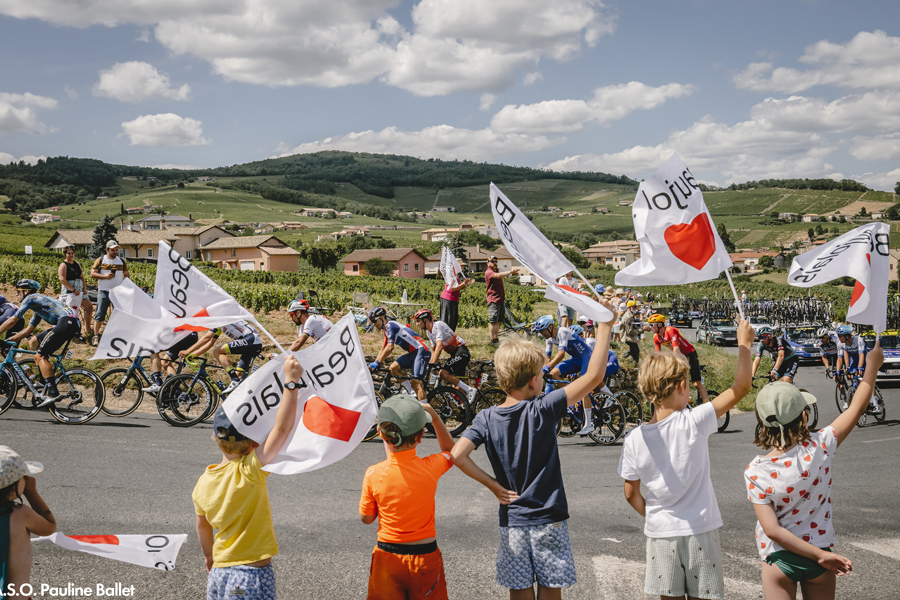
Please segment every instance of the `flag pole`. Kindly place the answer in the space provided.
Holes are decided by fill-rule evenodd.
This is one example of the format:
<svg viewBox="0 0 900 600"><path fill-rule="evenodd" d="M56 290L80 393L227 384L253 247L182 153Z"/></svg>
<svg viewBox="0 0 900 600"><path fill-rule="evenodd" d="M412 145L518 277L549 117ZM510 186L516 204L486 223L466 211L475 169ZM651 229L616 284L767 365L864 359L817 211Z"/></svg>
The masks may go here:
<svg viewBox="0 0 900 600"><path fill-rule="evenodd" d="M588 287L596 298L600 301L602 299L595 289L588 281L582 273L576 268L574 272L580 277L584 284L588 286Z"/></svg>
<svg viewBox="0 0 900 600"><path fill-rule="evenodd" d="M730 269L726 268L725 273L732 292L735 300L735 304L738 309L740 316L741 321L745 320L744 315L742 308L742 305L737 295L735 287L730 273Z"/></svg>
<svg viewBox="0 0 900 600"><path fill-rule="evenodd" d="M251 320L271 339L276 346L281 352L282 354L286 354L286 352L276 339L265 328L254 316Z"/></svg>

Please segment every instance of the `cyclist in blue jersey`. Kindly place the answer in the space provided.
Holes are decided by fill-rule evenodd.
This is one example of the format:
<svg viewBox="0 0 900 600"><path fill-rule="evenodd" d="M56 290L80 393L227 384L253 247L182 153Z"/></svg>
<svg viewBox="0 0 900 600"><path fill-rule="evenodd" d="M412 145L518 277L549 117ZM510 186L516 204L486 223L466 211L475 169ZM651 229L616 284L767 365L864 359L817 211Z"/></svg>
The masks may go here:
<svg viewBox="0 0 900 600"><path fill-rule="evenodd" d="M245 321L241 320L229 325L207 331L201 339L191 348L178 352L182 356L186 356L203 354L213 346L215 342L223 333L233 340L215 348L213 355L222 367L226 369L231 379L231 383L221 394L227 394L233 391L243 380L250 369L254 360L262 351L262 340L257 330L250 324ZM239 359L237 365L232 367L229 355L237 355Z"/></svg>
<svg viewBox="0 0 900 600"><path fill-rule="evenodd" d="M0 295L0 323L4 322L15 314L19 307L15 304L9 302L4 296ZM19 332L24 328L24 321L19 319L14 326L6 332L6 339L7 339Z"/></svg>
<svg viewBox="0 0 900 600"><path fill-rule="evenodd" d="M847 367L849 373L855 376L865 372L865 359L868 352L868 348L860 336L853 336L853 328L849 325L842 325L836 329L838 341L837 348L837 369L839 370L843 367ZM856 376L854 377L854 385L858 384Z"/></svg>
<svg viewBox="0 0 900 600"><path fill-rule="evenodd" d="M816 345L820 350L822 363L826 368L826 372L830 378L830 373L834 371L836 367L838 354L837 350L838 344L825 326L817 330L817 339Z"/></svg>
<svg viewBox="0 0 900 600"><path fill-rule="evenodd" d="M60 396L52 376L53 368L48 358L79 333L81 327L77 310L67 307L59 300L37 293L42 288L38 282L30 279L21 279L16 286L20 299L19 309L0 326L0 334L10 330L23 318L28 311L32 311L33 315L27 326L18 333L10 337L9 341L16 342L31 335L35 328L42 320L54 327L37 335L35 340L38 344L35 360L46 383L44 398L35 407L39 408L50 404L57 400Z"/></svg>
<svg viewBox="0 0 900 600"><path fill-rule="evenodd" d="M785 339L781 336L776 336L773 329L767 326L762 326L757 333L759 340L757 355L753 362L752 371L755 377L761 359L764 352L768 352L773 357L775 361L770 374L775 379L779 379L791 384L799 366L799 358Z"/></svg>
<svg viewBox="0 0 900 600"><path fill-rule="evenodd" d="M426 395L422 381L431 358L431 354L425 342L415 331L396 322L388 319L386 310L382 307L377 307L369 313L368 318L375 328L383 333L383 346L375 361L369 364L371 371L376 369L392 354L395 344L408 352L391 363L389 369L393 376L400 377L402 369L411 369L410 383L419 401L425 400Z"/></svg>

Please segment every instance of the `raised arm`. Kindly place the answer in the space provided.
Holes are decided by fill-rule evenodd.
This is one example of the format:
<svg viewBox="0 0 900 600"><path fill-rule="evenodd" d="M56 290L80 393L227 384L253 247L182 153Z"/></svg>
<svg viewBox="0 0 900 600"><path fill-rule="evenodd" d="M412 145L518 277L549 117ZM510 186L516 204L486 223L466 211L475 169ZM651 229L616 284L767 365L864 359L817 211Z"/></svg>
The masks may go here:
<svg viewBox="0 0 900 600"><path fill-rule="evenodd" d="M296 414L298 390L290 390L285 387L282 392L282 396L276 417L275 425L263 444L257 451L257 457L262 465L267 465L272 461L287 440L294 425ZM293 355L288 355L285 360L284 370L285 382L298 382L303 374L303 368Z"/></svg>
<svg viewBox="0 0 900 600"><path fill-rule="evenodd" d="M600 304L611 313L610 318L604 322L595 319L596 324L595 329L596 341L587 370L584 375L565 387L568 405L572 406L593 390L602 382L606 372L606 366L611 336L612 325L615 319L615 311L611 303L606 300L599 300Z"/></svg>
<svg viewBox="0 0 900 600"><path fill-rule="evenodd" d="M872 396L876 381L878 371L883 363L884 359L883 352L879 340L869 354L869 364L863 378L859 384L849 407L830 425L835 429L838 446L842 443L855 427L858 420L865 410Z"/></svg>
<svg viewBox="0 0 900 600"><path fill-rule="evenodd" d="M734 385L712 400L717 417L721 417L732 408L750 391L752 378L751 370L750 349L754 336L754 332L748 320L744 320L739 325L737 334L739 349L739 360Z"/></svg>

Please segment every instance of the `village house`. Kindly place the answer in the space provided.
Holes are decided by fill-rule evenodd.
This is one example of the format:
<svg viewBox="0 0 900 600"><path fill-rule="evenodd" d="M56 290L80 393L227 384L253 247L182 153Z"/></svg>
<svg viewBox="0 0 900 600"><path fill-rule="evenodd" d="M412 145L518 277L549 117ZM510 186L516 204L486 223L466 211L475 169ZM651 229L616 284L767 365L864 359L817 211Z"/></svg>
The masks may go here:
<svg viewBox="0 0 900 600"><path fill-rule="evenodd" d="M170 245L174 245L178 240L177 236L168 230L133 230L122 229L114 236L120 247L120 256L127 259L138 259L156 261L158 257L158 246L160 241L164 241ZM89 229L79 230L57 230L45 244L46 248L59 251L68 246L76 247L76 252L85 253L93 242L93 230Z"/></svg>
<svg viewBox="0 0 900 600"><path fill-rule="evenodd" d="M774 260L778 253L771 251L741 251L741 252L730 254L733 262L737 264L736 260L740 260L742 265L742 273L752 274L760 272L762 269L759 265L759 260L764 256L770 256Z"/></svg>
<svg viewBox="0 0 900 600"><path fill-rule="evenodd" d="M274 225L270 223L261 223L254 227L254 233L258 235L265 234L270 234L274 233L275 229Z"/></svg>
<svg viewBox="0 0 900 600"><path fill-rule="evenodd" d="M365 268L364 263L369 260L375 258L394 263L394 270L391 276L405 278L423 278L425 274L425 267L426 257L413 248L392 248L390 249L376 249L356 250L340 261L344 266L344 275L358 275L365 274Z"/></svg>
<svg viewBox="0 0 900 600"><path fill-rule="evenodd" d="M821 215L815 214L804 214L801 218L802 222L810 223L819 221L825 219Z"/></svg>
<svg viewBox="0 0 900 600"><path fill-rule="evenodd" d="M290 231L299 230L303 230L308 229L307 225L303 224L302 222L292 221L285 221L278 223L274 224L277 230L283 230Z"/></svg>
<svg viewBox="0 0 900 600"><path fill-rule="evenodd" d="M457 212L456 208L451 206L440 206L432 208L432 211L437 212Z"/></svg>
<svg viewBox="0 0 900 600"><path fill-rule="evenodd" d="M262 271L275 271L298 272L298 252L273 235L254 235L256 236L225 237L219 238L199 248L198 252L203 261L215 263L217 267L231 270Z"/></svg>
<svg viewBox="0 0 900 600"><path fill-rule="evenodd" d="M788 222L792 222L796 221L798 216L797 213L789 212L779 213L779 219Z"/></svg>
<svg viewBox="0 0 900 600"><path fill-rule="evenodd" d="M135 227L139 229L152 230L159 230L171 227L194 227L194 221L190 216L186 217L179 215L150 215L135 222Z"/></svg>
<svg viewBox="0 0 900 600"><path fill-rule="evenodd" d="M52 215L48 213L40 213L34 212L30 214L30 222L36 224L42 224L51 222L60 221L60 217L56 215Z"/></svg>
<svg viewBox="0 0 900 600"><path fill-rule="evenodd" d="M605 265L615 266L614 256L619 255L619 259L618 264L625 266L632 263L640 258L640 246L639 242L630 240L615 240L617 241L600 242L591 246L583 252L583 256L590 261L599 263Z"/></svg>
<svg viewBox="0 0 900 600"><path fill-rule="evenodd" d="M198 249L203 246L217 239L227 237L234 237L234 235L219 226L213 225L190 227L175 227L166 229L176 237L173 249L188 260L194 260L199 259Z"/></svg>
<svg viewBox="0 0 900 600"><path fill-rule="evenodd" d="M327 208L306 208L293 212L293 214L308 217L322 217L326 215L326 213L331 213L336 215L335 209Z"/></svg>

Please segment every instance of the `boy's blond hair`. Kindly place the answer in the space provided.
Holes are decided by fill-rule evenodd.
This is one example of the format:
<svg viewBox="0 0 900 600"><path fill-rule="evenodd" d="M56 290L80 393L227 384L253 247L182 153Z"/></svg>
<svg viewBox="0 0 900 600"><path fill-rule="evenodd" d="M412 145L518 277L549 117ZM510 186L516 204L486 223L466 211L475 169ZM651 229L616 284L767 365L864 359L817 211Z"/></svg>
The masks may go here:
<svg viewBox="0 0 900 600"><path fill-rule="evenodd" d="M641 361L639 370L638 385L643 396L655 404L659 404L664 399L672 394L680 382L688 383L690 368L687 359L682 355L671 352L658 352L644 357Z"/></svg>
<svg viewBox="0 0 900 600"><path fill-rule="evenodd" d="M505 340L496 351L494 359L495 371L498 381L499 387L508 394L525 387L531 378L539 374L545 362L545 357L540 347L522 337L516 337Z"/></svg>
<svg viewBox="0 0 900 600"><path fill-rule="evenodd" d="M223 440L216 437L212 436L215 441L223 453L230 454L244 455L252 448L253 440L247 439L236 441Z"/></svg>

